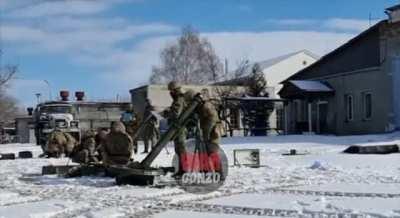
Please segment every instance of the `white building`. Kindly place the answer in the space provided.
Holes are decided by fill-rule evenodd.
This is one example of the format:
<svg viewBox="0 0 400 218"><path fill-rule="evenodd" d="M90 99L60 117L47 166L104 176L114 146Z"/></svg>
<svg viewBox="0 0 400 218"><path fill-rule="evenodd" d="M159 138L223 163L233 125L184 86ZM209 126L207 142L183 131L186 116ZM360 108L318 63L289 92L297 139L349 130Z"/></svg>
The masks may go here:
<svg viewBox="0 0 400 218"><path fill-rule="evenodd" d="M242 81L245 81L246 77L250 75L252 69L255 64L258 64L264 73L265 78L267 82L268 87L274 87L276 95L282 87L279 83L285 80L294 74L307 67L315 62L320 58L316 55L307 50L299 51L280 56L263 61L255 62L248 64L244 74L243 78L238 78L217 83L220 84L244 85ZM269 97L279 97L277 95Z"/></svg>
<svg viewBox="0 0 400 218"><path fill-rule="evenodd" d="M316 62L320 57L307 50L302 50L295 52L291 53L263 61L255 62L248 64L243 77L220 82L217 84L224 85L235 85L246 86L247 79L250 75L254 65L258 64L263 72L267 83L268 89L273 89L274 96L270 94L269 98L279 98L278 92L281 90L282 86L280 83L296 73ZM271 129L283 129L283 109L279 108L272 113L269 120Z"/></svg>
<svg viewBox="0 0 400 218"><path fill-rule="evenodd" d="M264 74L269 86L275 87L275 94L283 87L280 83L294 74L307 67L315 62L320 58L316 55L306 50L302 50L300 51L275 58L261 62L259 64L263 70Z"/></svg>

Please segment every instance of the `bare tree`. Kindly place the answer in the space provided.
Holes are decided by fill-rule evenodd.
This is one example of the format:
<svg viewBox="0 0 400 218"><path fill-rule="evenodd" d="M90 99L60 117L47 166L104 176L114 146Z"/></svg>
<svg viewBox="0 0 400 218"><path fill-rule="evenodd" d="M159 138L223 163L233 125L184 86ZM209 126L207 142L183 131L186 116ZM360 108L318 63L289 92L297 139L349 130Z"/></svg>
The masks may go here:
<svg viewBox="0 0 400 218"><path fill-rule="evenodd" d="M0 89L6 88L5 87L8 83L15 75L17 71L17 66L9 65L8 65L4 67L0 67Z"/></svg>
<svg viewBox="0 0 400 218"><path fill-rule="evenodd" d="M13 77L14 77L17 72L17 66L11 65L8 65L4 66L0 66L0 123L9 122L7 121L13 120L16 115L18 112L17 104L15 99L9 96L6 92L7 88L8 88L8 84ZM1 49L0 51L0 59L2 58Z"/></svg>
<svg viewBox="0 0 400 218"><path fill-rule="evenodd" d="M152 73L150 79L150 83L155 84L164 84L170 81L176 81L182 84L205 84L216 81L220 78L223 72L223 66L216 54L210 42L205 38L201 38L198 32L190 27L184 27L182 30L182 35L178 38L176 43L169 45L162 50L160 55L161 61L161 66L153 66Z"/></svg>
<svg viewBox="0 0 400 218"><path fill-rule="evenodd" d="M4 94L6 93L2 91L0 91L0 123L6 123L13 120L19 112L19 107L18 109L17 104L16 100L8 95Z"/></svg>
<svg viewBox="0 0 400 218"><path fill-rule="evenodd" d="M233 79L237 79L241 78L245 76L249 73L249 67L250 69L249 60L247 58L243 58L237 62L235 71L233 73Z"/></svg>

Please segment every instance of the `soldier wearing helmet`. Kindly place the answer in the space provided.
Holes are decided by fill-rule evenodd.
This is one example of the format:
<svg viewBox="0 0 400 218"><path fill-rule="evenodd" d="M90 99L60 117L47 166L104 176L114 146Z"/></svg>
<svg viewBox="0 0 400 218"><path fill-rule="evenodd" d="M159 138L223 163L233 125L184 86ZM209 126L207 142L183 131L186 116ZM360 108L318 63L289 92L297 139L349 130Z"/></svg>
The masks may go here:
<svg viewBox="0 0 400 218"><path fill-rule="evenodd" d="M126 132L125 127L122 122L114 121L111 125L111 130L109 134L105 137L104 143L102 147L102 154L103 162L106 166L111 165L124 165L128 164L131 158L133 148L133 144L132 139Z"/></svg>
<svg viewBox="0 0 400 218"><path fill-rule="evenodd" d="M211 101L211 97L208 89L203 89L200 93L203 100L203 104L198 107L195 112L198 116L200 126L202 133L202 137L203 142L207 145L207 149L209 153L213 153L218 151L219 147L220 134L221 130L221 123L219 118L218 113L214 105ZM190 90L185 93L185 99L187 103L193 100L197 93L192 90Z"/></svg>
<svg viewBox="0 0 400 218"><path fill-rule="evenodd" d="M189 90L184 94L186 102L193 102L197 95L200 95L203 103L199 104L193 113L195 115L195 119L194 119L196 127L195 128L199 127L201 131L201 135L196 135L201 137L202 143L205 147L207 153L208 159L206 162L210 164L209 167L221 173L223 172L221 171L220 152L219 154L220 149L219 144L221 132L221 123L219 118L218 113L212 101L211 96L208 89L204 89L199 93L192 90ZM190 129L190 125L188 128Z"/></svg>
<svg viewBox="0 0 400 218"><path fill-rule="evenodd" d="M120 120L124 125L126 129L127 134L128 134L132 137L133 143L133 147L134 153L137 153L138 145L137 139L133 137L139 127L141 121L135 112L134 108L133 107L131 103L126 110L121 116Z"/></svg>
<svg viewBox="0 0 400 218"><path fill-rule="evenodd" d="M173 81L168 84L168 89L170 93L170 95L172 99L173 100L169 110L168 122L169 124L170 125L177 122L180 115L183 111L186 106L185 97L183 92L182 91L180 86L174 81ZM186 153L185 142L187 134L187 130L186 128L182 128L178 134L176 136L174 140L175 150L176 155L181 159L184 158ZM178 166L180 167L178 174L183 173L183 171L182 166Z"/></svg>
<svg viewBox="0 0 400 218"><path fill-rule="evenodd" d="M144 149L143 153L148 153L149 151L150 143L152 149L155 145L160 135L158 125L158 120L156 116L154 114L154 107L153 107L150 99L146 99L146 105L144 115L145 119L148 120L144 125L145 125L142 133L142 136L144 144Z"/></svg>

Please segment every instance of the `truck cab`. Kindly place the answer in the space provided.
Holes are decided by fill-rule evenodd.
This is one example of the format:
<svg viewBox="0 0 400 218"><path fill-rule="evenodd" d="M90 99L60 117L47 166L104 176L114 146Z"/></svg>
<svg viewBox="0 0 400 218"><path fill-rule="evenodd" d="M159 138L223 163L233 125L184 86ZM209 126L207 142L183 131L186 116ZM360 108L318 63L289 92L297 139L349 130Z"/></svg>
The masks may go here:
<svg viewBox="0 0 400 218"><path fill-rule="evenodd" d="M42 146L43 149L46 144L48 135L57 129L57 130L70 133L73 136L80 142L80 130L79 121L75 119L76 115L75 108L72 104L68 102L61 101L59 102L47 102L37 105L34 116L35 129L35 133L37 144Z"/></svg>

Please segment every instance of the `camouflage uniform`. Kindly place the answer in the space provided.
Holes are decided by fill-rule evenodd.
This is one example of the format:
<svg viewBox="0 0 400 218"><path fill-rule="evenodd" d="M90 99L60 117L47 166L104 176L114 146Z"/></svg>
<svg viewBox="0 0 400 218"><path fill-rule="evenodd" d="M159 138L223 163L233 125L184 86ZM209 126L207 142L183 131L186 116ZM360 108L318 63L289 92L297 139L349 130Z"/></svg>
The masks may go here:
<svg viewBox="0 0 400 218"><path fill-rule="evenodd" d="M49 135L47 143L46 142L45 153L50 157L59 157L63 154L68 157L71 155L77 143L76 139L71 135L69 133L65 133L59 130L55 130Z"/></svg>
<svg viewBox="0 0 400 218"><path fill-rule="evenodd" d="M219 146L220 140L220 121L216 110L213 104L209 102L205 102L199 109L200 128L201 128L203 134L203 138L204 142L208 145L210 145L209 152L214 152L215 150L215 145Z"/></svg>
<svg viewBox="0 0 400 218"><path fill-rule="evenodd" d="M215 107L212 103L209 95L208 90L202 90L201 97L203 102L198 106L194 112L195 117L196 115L195 123L196 129L199 127L201 131L202 143L201 144L205 146L204 148L206 151L209 159L206 163L208 164L209 170L214 170L223 174L221 164L221 158L219 154L220 126L220 122L219 118L218 113ZM197 93L192 90L190 90L185 93L186 102L192 102L195 97ZM205 152L201 147L199 152Z"/></svg>
<svg viewBox="0 0 400 218"><path fill-rule="evenodd" d="M150 117L145 126L143 130L144 151L146 154L149 150L149 140L152 148L154 146L159 137L158 121L156 117L153 114L154 108L149 100L147 100L147 104L144 116L146 120L149 116Z"/></svg>
<svg viewBox="0 0 400 218"><path fill-rule="evenodd" d="M173 101L170 107L169 113L169 117L168 122L170 126L177 122L180 115L182 113L186 106L185 98L180 86L176 83L171 81L168 85L168 89L173 100ZM188 129L184 128L175 136L174 142L175 148L175 153L181 158L181 154L185 154L186 152L185 143L187 134L187 130Z"/></svg>
<svg viewBox="0 0 400 218"><path fill-rule="evenodd" d="M75 162L79 163L83 163L98 162L97 153L96 139L95 138L96 135L94 131L88 131L83 138L81 144L77 146L74 150L74 154L72 160Z"/></svg>
<svg viewBox="0 0 400 218"><path fill-rule="evenodd" d="M106 166L109 165L124 165L128 164L131 158L133 146L132 138L126 133L125 128L122 122L113 122L111 125L111 132L107 136L102 147L102 154L103 162Z"/></svg>
<svg viewBox="0 0 400 218"><path fill-rule="evenodd" d="M102 152L107 136L108 135L110 131L107 129L99 129L95 137L96 149L96 150L98 153L98 160L101 161L102 159Z"/></svg>
<svg viewBox="0 0 400 218"><path fill-rule="evenodd" d="M137 150L138 146L136 138L134 136L140 124L140 120L136 115L132 105L130 105L128 109L121 115L120 121L124 124L126 131L131 137L133 141L133 147L134 153L137 153Z"/></svg>
<svg viewBox="0 0 400 218"><path fill-rule="evenodd" d="M200 128L201 130L204 143L206 144L208 153L218 152L220 140L221 124L218 114L218 112L215 107L211 102L208 90L202 90L203 104L199 106L196 110L200 124ZM196 93L190 90L185 93L185 97L187 102L191 101L194 97Z"/></svg>
<svg viewBox="0 0 400 218"><path fill-rule="evenodd" d="M133 147L134 153L137 153L138 149L138 144L137 137L133 137L140 126L140 123L141 121L139 117L135 116L131 121L124 123L126 129L126 133L132 138L133 142Z"/></svg>
<svg viewBox="0 0 400 218"><path fill-rule="evenodd" d="M109 130L105 129L99 129L95 136L95 141L97 149L99 149L102 145L103 144L104 144L106 138L109 133Z"/></svg>

